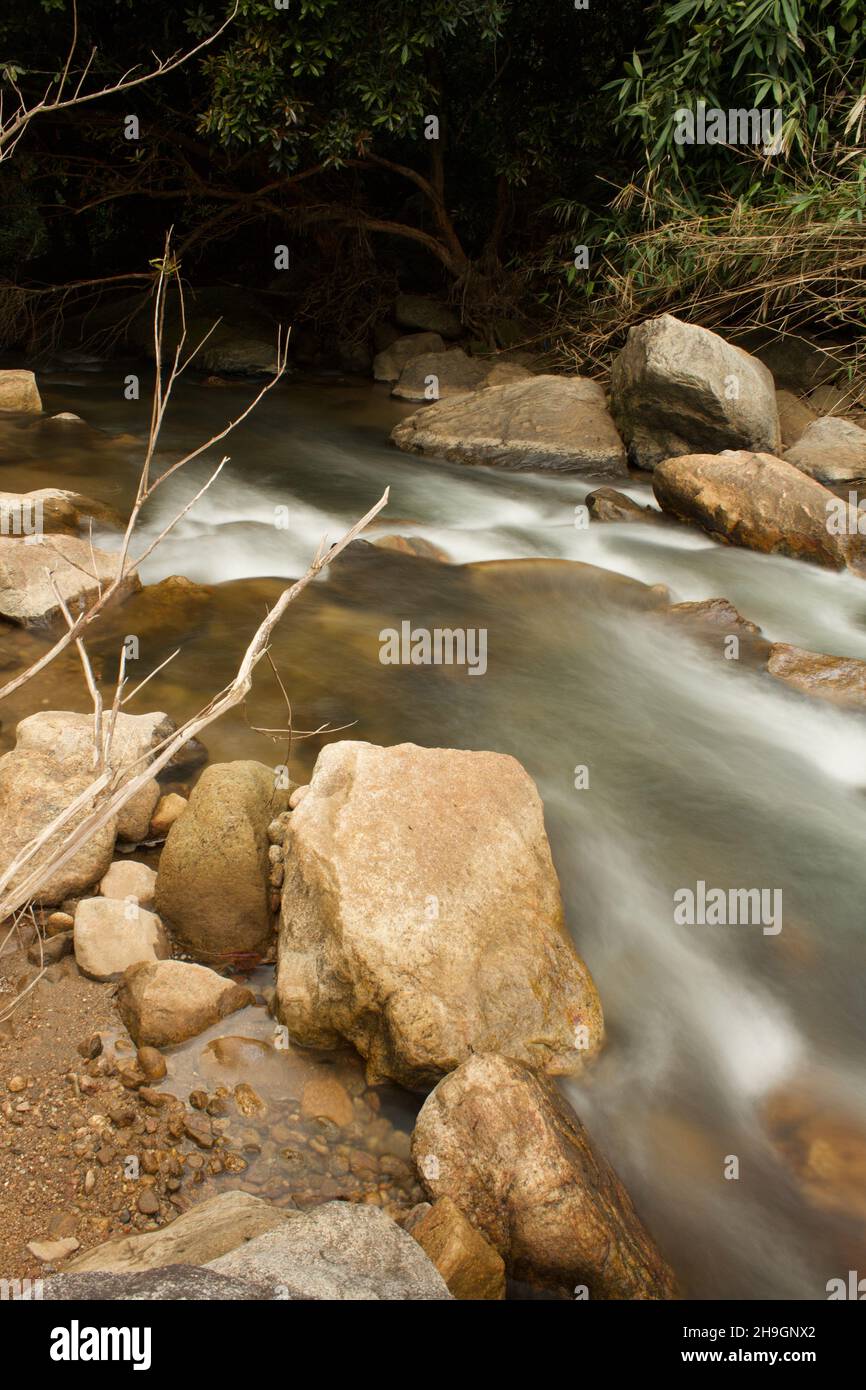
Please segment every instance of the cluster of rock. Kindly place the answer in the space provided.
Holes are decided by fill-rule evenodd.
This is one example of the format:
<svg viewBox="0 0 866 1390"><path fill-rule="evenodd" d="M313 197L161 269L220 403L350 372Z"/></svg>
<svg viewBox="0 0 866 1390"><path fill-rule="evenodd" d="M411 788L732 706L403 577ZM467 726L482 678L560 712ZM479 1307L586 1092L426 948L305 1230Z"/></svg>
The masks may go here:
<svg viewBox="0 0 866 1390"><path fill-rule="evenodd" d="M612 365L609 399L597 382L579 377L532 375L495 385L484 359L469 359L458 349L421 343L424 334L400 339L377 358L379 376L397 382L395 393L409 399L430 399L419 388L435 378L440 398L397 424L391 438L403 450L459 462L522 469L566 470L626 478L629 466L652 472L655 496L665 516L695 524L722 541L863 573L866 559L859 506L836 496L831 488L866 486L866 430L853 419L816 412L840 409L847 399L839 389L821 383L804 399L776 386L773 374L760 358L706 329L663 315L631 329L625 346ZM592 495L590 513L599 521L654 520L658 515L607 489Z"/></svg>
<svg viewBox="0 0 866 1390"><path fill-rule="evenodd" d="M79 966L92 979L115 983L118 1013L138 1052L119 1074L122 1084L154 1096L166 1066L158 1049L174 1048L256 1002L248 986L212 968L275 952L278 978L271 1008L296 1044L323 1050L353 1044L366 1063L368 1087L388 1080L427 1095L412 1136L415 1176L427 1198L402 1221L350 1199L301 1213L258 1203L266 1225L220 1240L220 1223L198 1208L159 1230L101 1245L75 1260L54 1287L84 1297L156 1297L171 1287L201 1298L217 1276L252 1298L503 1298L509 1276L564 1296L578 1287L592 1297L665 1298L677 1294L673 1277L642 1226L625 1191L549 1078L580 1071L603 1043L603 1021L597 991L565 928L561 897L536 788L519 763L501 754L344 742L324 749L306 788L275 788L273 771L245 762L209 767L169 829L157 873L137 860L112 859L113 836L74 881L84 892L60 924ZM18 736L29 758L52 743L58 756L78 756L79 732L74 719L53 717ZM353 1117L335 1108L342 1092L322 1079L304 1089L302 1109L343 1125ZM131 750L145 727L153 734L160 715L124 731ZM138 832L154 813L150 799L132 812ZM243 1194L225 1194L221 1211Z"/></svg>

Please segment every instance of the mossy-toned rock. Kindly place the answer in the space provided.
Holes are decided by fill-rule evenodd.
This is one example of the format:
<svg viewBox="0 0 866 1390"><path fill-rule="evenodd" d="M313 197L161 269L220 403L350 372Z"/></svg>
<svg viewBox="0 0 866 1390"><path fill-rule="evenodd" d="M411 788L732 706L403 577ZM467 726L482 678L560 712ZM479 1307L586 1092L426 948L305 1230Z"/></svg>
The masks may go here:
<svg viewBox="0 0 866 1390"><path fill-rule="evenodd" d="M782 446L787 449L795 445L816 417L815 411L805 399L785 390L777 390L776 395L777 408L779 416L781 440Z"/></svg>
<svg viewBox="0 0 866 1390"><path fill-rule="evenodd" d="M602 1043L602 1010L592 979L565 932L560 890L544 827L542 804L533 783L516 759L496 753L422 748L409 743L388 748L348 741L329 745L319 755L309 787L289 821L278 953L277 1011L293 1038L303 1045L330 1047L349 1040L366 1060L369 1081L390 1080L423 1091L474 1051L498 1049L548 1073L577 1072Z"/></svg>
<svg viewBox="0 0 866 1390"><path fill-rule="evenodd" d="M170 826L160 860L156 892L156 910L185 948L199 959L214 964L267 953L273 934L273 919L268 900L269 852L268 825L287 806L291 788L277 788L274 770L257 762L243 760L208 766L195 786L183 814Z"/></svg>
<svg viewBox="0 0 866 1390"><path fill-rule="evenodd" d="M465 394L479 388L486 376L489 367L479 359L469 356L458 347L444 352L421 355L413 358L404 368L391 393L395 398L417 402L434 401L452 396Z"/></svg>
<svg viewBox="0 0 866 1390"><path fill-rule="evenodd" d="M582 1284L593 1299L669 1299L678 1296L674 1276L641 1224L628 1195L612 1168L594 1149L579 1119L549 1082L516 1061L494 1054L475 1055L439 1083L421 1109L412 1138L413 1160L432 1201L448 1196L503 1258L510 1275L538 1286L572 1292Z"/></svg>

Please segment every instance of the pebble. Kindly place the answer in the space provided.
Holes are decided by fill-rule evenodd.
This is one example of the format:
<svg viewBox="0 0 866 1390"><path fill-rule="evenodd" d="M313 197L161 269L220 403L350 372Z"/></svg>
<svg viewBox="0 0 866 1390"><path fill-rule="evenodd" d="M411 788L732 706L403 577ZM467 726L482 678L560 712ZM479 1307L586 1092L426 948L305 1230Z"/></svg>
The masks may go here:
<svg viewBox="0 0 866 1390"><path fill-rule="evenodd" d="M139 1212L144 1215L154 1215L159 1213L160 1207L158 1196L152 1189L148 1188L140 1194L137 1203L137 1207Z"/></svg>
<svg viewBox="0 0 866 1390"><path fill-rule="evenodd" d="M24 1077L16 1074L10 1078L7 1084L8 1090L12 1093L19 1093L25 1090L27 1086L27 1082Z"/></svg>
<svg viewBox="0 0 866 1390"><path fill-rule="evenodd" d="M147 1080L153 1082L163 1079L167 1073L167 1065L162 1054L154 1047L144 1046L137 1049L136 1058L138 1066Z"/></svg>

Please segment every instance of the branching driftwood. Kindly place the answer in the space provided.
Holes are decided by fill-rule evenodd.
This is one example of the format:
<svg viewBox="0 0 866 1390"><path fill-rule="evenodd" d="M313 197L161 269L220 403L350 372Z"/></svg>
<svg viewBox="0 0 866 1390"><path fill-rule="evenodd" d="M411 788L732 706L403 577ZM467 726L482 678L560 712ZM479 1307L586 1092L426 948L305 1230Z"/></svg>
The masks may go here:
<svg viewBox="0 0 866 1390"><path fill-rule="evenodd" d="M153 324L156 373L148 440L133 508L124 534L114 575L104 587L97 584L96 598L75 618L60 594L53 573L49 571L66 629L46 654L0 689L0 698L17 690L49 665L69 645L75 642L94 709L93 780L75 799L17 854L0 876L0 923L12 919L12 931L49 876L59 870L151 780L183 746L227 711L242 702L249 691L256 666L265 657L270 658L270 637L288 606L388 503L388 488L375 505L328 550L323 540L306 573L285 589L259 625L244 652L234 679L194 716L133 764L115 770L111 764L112 743L118 712L167 662L162 663L124 698L126 678L123 652L110 709L106 712L82 636L131 575L214 482L228 459L224 457L205 483L134 560L129 557L133 538L142 509L160 485L185 465L225 438L275 385L285 371L287 344L278 338L276 371L236 420L154 477L153 466L157 444L174 385L202 344L185 356L186 328L179 276L168 237L155 293ZM180 299L181 333L165 381L162 377L165 301L168 283L175 279ZM40 852L85 811L83 818L50 853L40 857Z"/></svg>

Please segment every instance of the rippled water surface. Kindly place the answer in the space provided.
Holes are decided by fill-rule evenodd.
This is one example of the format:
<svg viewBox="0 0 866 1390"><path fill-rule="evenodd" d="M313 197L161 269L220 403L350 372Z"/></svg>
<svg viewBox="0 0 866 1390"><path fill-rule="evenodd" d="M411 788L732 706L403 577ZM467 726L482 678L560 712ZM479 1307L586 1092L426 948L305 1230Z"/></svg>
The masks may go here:
<svg viewBox="0 0 866 1390"><path fill-rule="evenodd" d="M92 646L107 675L126 632L140 635L142 675L180 646L180 653L150 686L146 705L184 718L231 677L246 640L287 577L300 574L325 534L332 542L390 486L392 499L376 531L422 536L449 554L452 567L359 546L291 607L273 643L273 658L291 695L296 729L351 726L336 737L501 750L519 757L539 784L574 939L595 975L605 1008L610 1043L585 1083L567 1085L575 1106L628 1185L640 1212L693 1297L825 1297L826 1280L866 1261L866 1123L863 889L866 833L866 721L805 698L647 611L641 592L612 575L668 586L675 600L725 596L775 640L866 658L866 585L851 577L725 547L683 527L594 524L581 531L574 513L594 480L504 473L409 458L388 446L387 432L408 410L368 384L279 385L226 447L232 459L210 493L145 567L148 583L179 573L209 587L192 601L141 593L105 621ZM72 410L122 443L99 442L74 426L3 427L0 437L2 488L67 485L123 508L132 494L146 407L125 402L114 373L47 376L43 391L49 410ZM327 733L293 743L255 731L285 726L286 709L271 671L261 666L249 702L206 734L212 758L256 757L305 779ZM408 619L416 626L487 628L489 669L481 679L451 668L384 667L378 660L380 631ZM677 926L673 919L673 891L702 879L712 886L782 889L783 930L772 937L756 926ZM249 388L209 389L191 382L180 387L162 444L165 463L215 429L247 400ZM10 700L0 737L8 747L15 721L38 705L84 708L69 661ZM204 461L167 486L145 523L151 536L208 475ZM10 637L6 661L22 660L40 638ZM650 502L647 484L634 480L624 490ZM739 1180L723 1177L729 1158L739 1158ZM575 789L577 766L588 768L589 787ZM570 561L608 570L607 579Z"/></svg>

